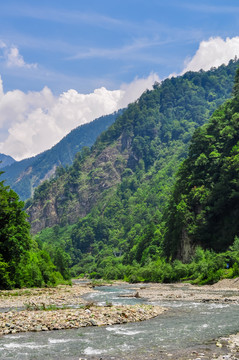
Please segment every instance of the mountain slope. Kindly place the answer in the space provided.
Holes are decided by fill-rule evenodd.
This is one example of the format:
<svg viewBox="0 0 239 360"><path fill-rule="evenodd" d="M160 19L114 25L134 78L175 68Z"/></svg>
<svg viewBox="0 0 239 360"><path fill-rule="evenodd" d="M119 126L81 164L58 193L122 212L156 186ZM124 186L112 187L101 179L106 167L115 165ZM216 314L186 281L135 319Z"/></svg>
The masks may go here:
<svg viewBox="0 0 239 360"><path fill-rule="evenodd" d="M72 239L75 247L81 251L87 252L100 241L107 244L113 248L123 248L129 255L126 261L141 260L148 240L143 235L148 226L148 233L154 233L154 223L160 219L175 173L180 162L187 154L188 143L195 129L206 122L217 107L230 97L235 73L238 62L232 60L228 66L222 66L207 72L202 71L198 73L189 72L183 76L165 80L160 86L156 85L153 91L146 91L136 103L130 105L109 129L100 136L90 152L84 151L77 156L71 168L52 181L43 183L36 191L31 205L27 209L29 214L33 233L58 224L62 226L75 223L79 217L84 218L78 222L72 234Z"/></svg>
<svg viewBox="0 0 239 360"><path fill-rule="evenodd" d="M14 163L15 161L11 156L3 154L0 154L0 169L6 167L4 166L8 166Z"/></svg>
<svg viewBox="0 0 239 360"><path fill-rule="evenodd" d="M25 200L33 195L34 189L43 181L53 176L58 166L62 166L71 165L76 153L85 146L92 146L98 136L112 124L121 112L121 111L102 117L90 123L80 126L73 130L58 143L50 149L34 157L13 163L13 164L2 169L5 172L3 176L7 183L18 193L22 200Z"/></svg>
<svg viewBox="0 0 239 360"><path fill-rule="evenodd" d="M238 69L233 94L233 98L220 107L213 115L208 124L198 129L193 136L188 157L181 166L170 203L167 212L165 247L168 256L178 257L185 261L189 261L197 245L217 251L226 251L229 246L233 244L235 237L239 235L239 225L238 221L239 213L239 130L239 71Z"/></svg>

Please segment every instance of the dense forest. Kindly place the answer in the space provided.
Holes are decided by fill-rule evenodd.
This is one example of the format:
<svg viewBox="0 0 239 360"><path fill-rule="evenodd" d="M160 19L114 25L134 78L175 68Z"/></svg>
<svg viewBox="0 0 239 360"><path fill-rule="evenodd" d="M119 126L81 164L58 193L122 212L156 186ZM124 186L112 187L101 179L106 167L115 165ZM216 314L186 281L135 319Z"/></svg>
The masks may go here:
<svg viewBox="0 0 239 360"><path fill-rule="evenodd" d="M191 143L188 157L181 166L178 174L172 197L169 203L166 218L167 231L165 238L165 249L169 256L182 256L183 244L185 240L190 243L192 248L199 244L204 248L209 248L218 252L227 249L239 234L239 225L238 221L239 209L239 115L239 71L238 69L232 99L226 102L215 111L209 122L195 131ZM190 254L185 254L187 259Z"/></svg>
<svg viewBox="0 0 239 360"><path fill-rule="evenodd" d="M132 281L173 281L184 278L191 278L198 282L211 281L207 269L204 274L200 269L206 265L219 264L220 271L229 260L227 252L221 255L220 260L212 250L218 250L217 245L213 246L209 243L204 247L200 240L200 232L190 254L190 264L185 264L180 261L184 259L180 250L183 227L176 229L169 227L177 221L181 223L181 213L173 215L168 209L177 207L170 196L176 173L183 159L187 157L190 139L197 128L194 138L203 132L199 127L206 123L215 110L231 95L235 73L238 61L231 61L229 65L197 73L190 72L180 77L165 80L162 84L155 84L153 91L146 91L136 103L130 105L111 127L99 137L91 150L84 149L76 158L71 168L56 179L44 184L37 190L28 210L35 215L32 222L42 222L37 209L49 206L57 211L50 225L35 236L40 248L48 251L53 255L60 246L69 257L72 275L88 274L92 277L123 278ZM234 258L237 247L236 233L229 240L226 236L224 251L231 246ZM203 148L208 142L195 145L199 154L206 152ZM66 217L74 210L81 219ZM53 202L53 189L58 199L58 210ZM203 215L200 206L196 211L199 217ZM237 273L236 264L235 269L230 271L230 276ZM58 188L65 190L57 193ZM204 249L196 248L200 244ZM89 197L94 200L89 204ZM80 210L83 202L84 211ZM221 107L214 116L220 113ZM176 234L171 238L171 232ZM236 260L229 259L234 264ZM185 234L189 235L185 227ZM171 205L167 207L169 200ZM218 273L213 269L214 274Z"/></svg>
<svg viewBox="0 0 239 360"><path fill-rule="evenodd" d="M35 190L34 197L26 202L25 206L34 236L30 236L26 215L16 193L1 182L2 215L1 236L0 260L1 272L0 286L4 288L28 286L46 286L66 281L72 276L88 276L92 278L121 279L133 282L140 281L150 281L165 282L185 280L200 284L211 283L225 277L239 276L239 231L237 223L238 171L239 72L235 73L239 62L232 59L227 66L223 65L210 71L190 72L176 78L167 79L160 84L155 84L153 91L145 91L140 98L121 113L113 124L99 136L91 148L85 147L76 154L73 164L65 169L62 165L56 169L55 177L45 181Z"/></svg>
<svg viewBox="0 0 239 360"><path fill-rule="evenodd" d="M43 181L54 176L57 167L66 167L71 165L77 152L78 152L84 147L93 145L97 137L113 123L118 115L122 113L122 110L109 115L103 116L89 123L81 125L74 129L58 143L50 149L45 151L42 153L30 158L15 162L9 157L4 156L0 154L0 161L2 160L0 166L4 172L3 177L8 185L19 195L20 199L24 201L32 196L36 187Z"/></svg>
<svg viewBox="0 0 239 360"><path fill-rule="evenodd" d="M57 267L53 264L49 254L45 251L39 249L36 242L30 238L30 226L26 219L27 215L23 210L24 203L20 201L18 195L9 187L4 185L4 181L0 181L0 289L10 289L15 287L50 286L62 283L69 278L69 273L64 272L61 274Z"/></svg>

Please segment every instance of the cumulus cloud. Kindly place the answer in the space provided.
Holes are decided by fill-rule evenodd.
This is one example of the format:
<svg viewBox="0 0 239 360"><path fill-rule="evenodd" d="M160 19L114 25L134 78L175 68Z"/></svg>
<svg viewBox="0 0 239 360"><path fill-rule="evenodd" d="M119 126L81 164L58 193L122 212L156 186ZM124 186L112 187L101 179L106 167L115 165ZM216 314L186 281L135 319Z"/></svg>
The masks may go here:
<svg viewBox="0 0 239 360"><path fill-rule="evenodd" d="M123 84L121 87L122 92L122 96L119 103L121 108L122 108L126 107L129 103L133 102L140 97L141 94L147 89L152 89L152 85L156 82L160 82L160 80L157 74L156 73L152 73L146 78L136 78L132 83L128 84Z"/></svg>
<svg viewBox="0 0 239 360"><path fill-rule="evenodd" d="M0 100L1 102L1 98L4 96L3 89L3 85L1 77L0 78Z"/></svg>
<svg viewBox="0 0 239 360"><path fill-rule="evenodd" d="M17 47L13 46L7 46L4 42L0 40L0 49L2 49L2 54L0 57L1 59L7 67L12 68L27 68L25 69L37 68L37 64L30 64L25 62L23 57L20 53Z"/></svg>
<svg viewBox="0 0 239 360"><path fill-rule="evenodd" d="M239 36L236 37L223 39L219 37L211 37L209 40L201 42L198 49L196 53L192 58L187 60L182 74L188 71L199 71L200 69L207 70L213 67L217 67L223 64L228 64L229 60L239 56Z"/></svg>
<svg viewBox="0 0 239 360"><path fill-rule="evenodd" d="M24 60L22 55L20 55L19 50L15 47L11 47L11 48L7 50L5 54L6 58L6 64L8 67L12 67L29 68L36 68L37 66L37 64L27 64Z"/></svg>
<svg viewBox="0 0 239 360"><path fill-rule="evenodd" d="M125 84L118 90L110 91L103 87L89 94L80 94L75 90L71 89L57 97L53 95L50 89L46 87L41 92L31 92L25 93L19 90L10 91L4 94L1 77L0 78L0 127L1 131L0 142L0 152L12 156L17 160L35 155L51 147L74 128L82 124L87 123L103 115L109 114L123 107L136 100L147 88L151 89L154 82L159 80L158 75L152 74L148 78L142 79L137 79L129 84Z"/></svg>

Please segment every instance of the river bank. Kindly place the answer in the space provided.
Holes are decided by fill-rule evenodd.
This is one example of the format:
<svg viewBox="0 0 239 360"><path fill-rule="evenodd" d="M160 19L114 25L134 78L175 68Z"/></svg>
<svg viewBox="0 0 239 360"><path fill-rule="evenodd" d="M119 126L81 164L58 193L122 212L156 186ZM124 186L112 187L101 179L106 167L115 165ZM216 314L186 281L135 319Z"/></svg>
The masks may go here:
<svg viewBox="0 0 239 360"><path fill-rule="evenodd" d="M36 331L61 330L71 329L89 326L100 326L126 323L147 320L162 314L166 309L160 306L145 305L119 306L114 306L110 304L103 306L97 306L93 303L89 303L81 297L94 290L90 284L85 283L83 284L74 284L71 286L59 286L55 288L33 289L25 289L6 291L0 291L0 335L14 334L19 332Z"/></svg>
<svg viewBox="0 0 239 360"><path fill-rule="evenodd" d="M89 326L102 326L118 324L122 324L130 322L142 321L150 319L163 313L163 312L167 310L159 306L146 305L102 306L87 305L79 309L38 310L11 311L0 314L0 335L15 334L19 332L36 331L44 331L74 329Z"/></svg>
<svg viewBox="0 0 239 360"><path fill-rule="evenodd" d="M206 285L200 286L194 285L187 283L163 284L159 283L139 284L136 285L135 288L139 296L147 299L151 302L162 301L166 300L169 301L181 300L186 301L205 302L220 303L239 303L239 278L234 279L226 279L222 280L215 284L211 285Z"/></svg>
<svg viewBox="0 0 239 360"><path fill-rule="evenodd" d="M28 306L43 306L47 307L53 305L57 306L57 307L70 305L75 306L86 303L82 297L85 294L93 291L92 286L88 283L83 283L81 284L73 284L72 286L66 285L60 285L54 288L30 288L26 289L4 290L0 291L0 309L4 309L25 308Z"/></svg>
<svg viewBox="0 0 239 360"><path fill-rule="evenodd" d="M184 301L195 301L195 302L228 304L232 303L239 304L239 278L234 279L224 279L213 285L196 286L188 283L164 284L154 284L154 283L143 285L138 284L135 288L137 296L145 298L150 302L171 301L183 300ZM178 351L171 354L162 354L157 358L163 360L170 358L177 360L209 360L213 359L218 360L239 360L239 333L213 340L210 342L196 347Z"/></svg>
<svg viewBox="0 0 239 360"><path fill-rule="evenodd" d="M151 305L114 305L98 306L89 303L82 297L97 290L88 283L74 282L72 286L61 286L50 289L26 289L7 291L0 291L0 334L13 334L31 331L41 333L46 332L50 334L56 333L48 330L53 330L85 328L89 326L96 328L105 325L122 324L151 319L160 315L158 325L162 322L163 317L169 317L162 306L158 306L165 301L168 303L172 302L205 303L209 306L225 307L229 306L236 307L239 302L239 282L237 278L232 280L225 280L210 286L196 286L188 284L133 284L129 285L117 282L111 286L128 289L125 297L132 297L144 299ZM106 356L88 355L81 357L88 360L110 359L141 360L153 359L198 360L224 359L231 360L239 359L239 334L217 339L213 339L206 343L169 352L153 350L152 352L129 354L125 352L122 358Z"/></svg>

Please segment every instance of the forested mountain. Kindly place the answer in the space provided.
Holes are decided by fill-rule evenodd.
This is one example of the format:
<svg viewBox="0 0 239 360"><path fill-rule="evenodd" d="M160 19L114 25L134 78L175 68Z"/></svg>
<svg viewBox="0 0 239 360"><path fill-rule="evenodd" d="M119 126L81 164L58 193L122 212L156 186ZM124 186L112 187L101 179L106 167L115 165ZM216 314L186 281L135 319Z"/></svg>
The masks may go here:
<svg viewBox="0 0 239 360"><path fill-rule="evenodd" d="M22 200L25 200L32 196L35 188L43 181L50 178L55 174L56 168L60 166L64 167L72 164L76 153L81 150L85 146L92 146L99 135L111 125L122 111L119 111L113 114L101 117L87 124L80 126L73 130L58 143L50 149L36 156L18 162L14 162L11 166L6 166L11 164L3 163L2 165L4 173L3 177L6 181L6 183L12 187L12 189L16 191Z"/></svg>
<svg viewBox="0 0 239 360"><path fill-rule="evenodd" d="M144 268L153 259L163 256L163 241L165 228L162 216L167 203L177 170L181 162L188 155L188 144L196 128L206 123L217 107L231 96L236 69L239 63L236 60L209 71L189 72L182 76L163 81L160 85L155 84L154 90L145 92L138 101L130 105L108 130L99 137L91 150L86 148L77 155L72 166L66 171L59 172L58 177L42 184L35 192L34 198L27 205L33 232L49 227L37 235L38 244L53 254L59 244L71 257L71 263L74 267L76 274L87 271L98 276L121 277L127 267L135 266L139 278L139 268ZM161 280L159 273L154 276L151 268L150 275L144 275L144 279ZM163 273L163 263L157 265ZM170 279L170 268L167 272ZM131 278L137 276L131 273Z"/></svg>
<svg viewBox="0 0 239 360"><path fill-rule="evenodd" d="M209 123L196 130L193 136L188 157L183 163L179 171L172 198L169 204L167 212L165 247L168 256L176 256L188 261L195 247L200 244L204 248L210 248L218 252L227 250L229 246L233 244L235 237L239 235L239 224L238 220L239 214L239 71L238 69L232 99L224 103L212 116Z"/></svg>
<svg viewBox="0 0 239 360"><path fill-rule="evenodd" d="M14 163L15 161L11 156L3 154L0 154L0 169L6 166L8 166Z"/></svg>

